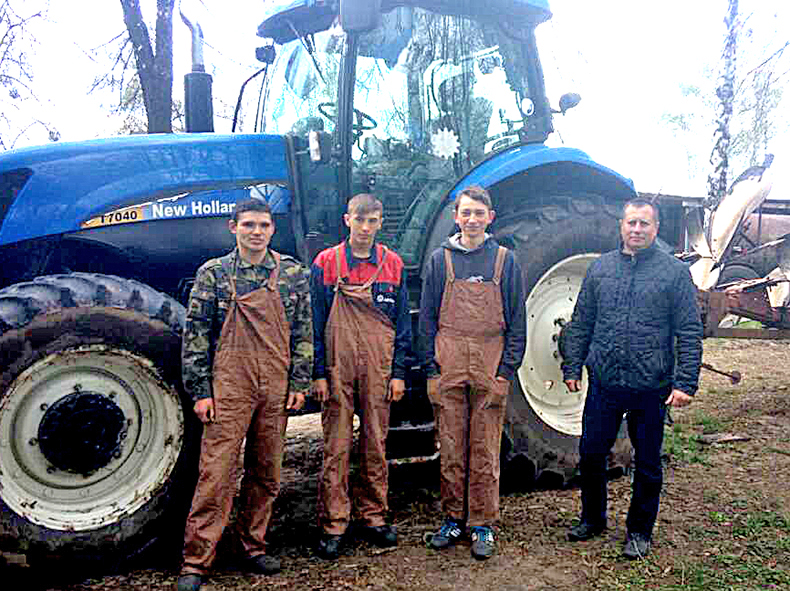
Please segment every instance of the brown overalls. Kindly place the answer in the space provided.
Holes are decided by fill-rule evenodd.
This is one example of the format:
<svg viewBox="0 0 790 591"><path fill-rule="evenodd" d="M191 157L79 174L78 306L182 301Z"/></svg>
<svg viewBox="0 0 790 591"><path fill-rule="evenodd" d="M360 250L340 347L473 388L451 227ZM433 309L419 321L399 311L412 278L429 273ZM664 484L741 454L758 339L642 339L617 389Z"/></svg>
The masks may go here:
<svg viewBox="0 0 790 591"><path fill-rule="evenodd" d="M319 516L324 532L333 535L343 535L351 519L351 503L349 495L349 464L353 435L353 419L355 404L359 410L361 430L359 440L360 472L354 496L354 503L359 517L366 526L384 526L387 511L388 471L385 453L385 446L389 425L390 403L387 396L394 352L395 329L390 319L373 304L372 287L383 268L388 249L383 248L377 271L363 285L348 285L342 282L341 251L343 244L334 249L337 265L337 285L325 332L327 367L330 381L329 400L323 406L324 455L319 498Z"/></svg>
<svg viewBox="0 0 790 591"><path fill-rule="evenodd" d="M204 425L199 478L186 528L183 573L204 574L214 561L217 544L228 522L234 496L239 453L245 436L244 474L240 494L241 503L236 529L247 557L265 554L264 536L272 513L273 503L279 492L284 437L287 418L288 373L290 364L290 329L277 285L280 263L280 255L272 251L276 264L265 285L243 296L236 296L234 273L230 274L232 302L222 329L212 371L215 421Z"/></svg>
<svg viewBox="0 0 790 591"><path fill-rule="evenodd" d="M456 279L450 251L445 249L446 278L435 342L436 359L440 369L440 397L439 430L441 445L441 489L444 512L454 520L464 521L466 505L467 526L489 526L499 519L499 458L502 430L510 384L496 381L496 374L504 348L504 315L500 284L506 249L499 246L493 281L477 283Z"/></svg>

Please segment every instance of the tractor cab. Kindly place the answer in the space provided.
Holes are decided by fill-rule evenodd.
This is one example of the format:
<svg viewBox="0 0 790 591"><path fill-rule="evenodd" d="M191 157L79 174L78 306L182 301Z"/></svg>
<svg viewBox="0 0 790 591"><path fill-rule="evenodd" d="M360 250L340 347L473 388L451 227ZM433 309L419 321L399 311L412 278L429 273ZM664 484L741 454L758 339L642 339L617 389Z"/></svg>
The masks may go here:
<svg viewBox="0 0 790 591"><path fill-rule="evenodd" d="M334 13L329 2L282 2L260 26L258 34L280 44L263 99L261 132L307 139L310 134L322 138L320 159L294 156L298 199L302 202L306 234L314 238L315 250L333 241L342 227L341 214L349 197L360 192L374 192L385 204L384 227L380 239L399 251L408 265L418 266L427 240L425 230L458 181L492 154L516 145L543 142L552 130L551 111L546 98L534 34L535 26L551 17L545 1L509 0L470 1L422 0L383 3L379 11L370 9L379 2L348 0Z"/></svg>

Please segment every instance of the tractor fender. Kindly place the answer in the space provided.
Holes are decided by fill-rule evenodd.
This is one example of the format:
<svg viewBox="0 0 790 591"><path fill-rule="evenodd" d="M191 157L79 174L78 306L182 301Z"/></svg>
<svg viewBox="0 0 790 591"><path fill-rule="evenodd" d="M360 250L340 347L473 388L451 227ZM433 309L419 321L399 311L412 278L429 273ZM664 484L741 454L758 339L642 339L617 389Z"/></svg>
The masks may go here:
<svg viewBox="0 0 790 591"><path fill-rule="evenodd" d="M609 185L609 189L618 192L624 191L636 196L632 180L593 160L584 152L575 148L559 147L550 147L540 144L530 144L515 147L493 155L482 162L456 184L450 194L451 201L465 188L472 185L479 185L490 189L507 180L540 169L551 170L553 176L565 183L572 178L587 184L596 179L602 184ZM595 187L575 187L586 192Z"/></svg>

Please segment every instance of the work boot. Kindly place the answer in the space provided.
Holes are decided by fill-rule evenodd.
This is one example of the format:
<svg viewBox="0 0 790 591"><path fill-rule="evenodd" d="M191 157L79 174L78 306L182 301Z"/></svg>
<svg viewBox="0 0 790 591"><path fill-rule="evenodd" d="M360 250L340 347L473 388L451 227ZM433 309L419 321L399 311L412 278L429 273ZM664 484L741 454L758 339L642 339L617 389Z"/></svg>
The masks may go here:
<svg viewBox="0 0 790 591"><path fill-rule="evenodd" d="M482 526L476 526L471 528L470 536L472 541L471 549L471 553L473 557L479 560L485 560L493 556L496 550L496 541L492 527Z"/></svg>
<svg viewBox="0 0 790 591"><path fill-rule="evenodd" d="M245 570L250 573L266 575L272 575L278 573L281 569L281 564L279 558L264 554L246 558L245 565Z"/></svg>
<svg viewBox="0 0 790 591"><path fill-rule="evenodd" d="M582 521L579 524L570 528L567 534L569 541L586 541L601 534L606 528L606 524L592 524L588 522Z"/></svg>
<svg viewBox="0 0 790 591"><path fill-rule="evenodd" d="M337 560L340 554L340 549L342 541L342 536L323 533L320 538L317 548L317 554L322 558L326 560Z"/></svg>
<svg viewBox="0 0 790 591"><path fill-rule="evenodd" d="M193 574L185 574L178 577L176 591L198 591L203 583L203 578L201 575Z"/></svg>
<svg viewBox="0 0 790 591"><path fill-rule="evenodd" d="M437 533L434 534L429 543L429 546L434 549L440 550L451 546L457 543L462 534L462 529L460 524L453 519L447 518Z"/></svg>
<svg viewBox="0 0 790 591"><path fill-rule="evenodd" d="M391 525L384 525L380 526L363 526L360 531L362 537L374 545L381 548L397 546L397 531L395 527Z"/></svg>
<svg viewBox="0 0 790 591"><path fill-rule="evenodd" d="M627 559L632 560L643 559L650 553L650 541L648 537L640 533L629 533L627 536L622 555Z"/></svg>

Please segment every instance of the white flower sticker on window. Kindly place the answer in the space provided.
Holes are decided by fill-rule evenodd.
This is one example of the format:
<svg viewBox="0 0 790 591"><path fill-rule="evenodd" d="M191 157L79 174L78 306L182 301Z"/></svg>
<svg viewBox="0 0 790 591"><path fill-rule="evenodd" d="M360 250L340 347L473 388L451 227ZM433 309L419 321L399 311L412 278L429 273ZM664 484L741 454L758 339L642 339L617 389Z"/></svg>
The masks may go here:
<svg viewBox="0 0 790 591"><path fill-rule="evenodd" d="M446 129L441 129L432 135L431 141L432 141L433 154L439 158L450 159L458 153L460 145L457 135L452 130Z"/></svg>

